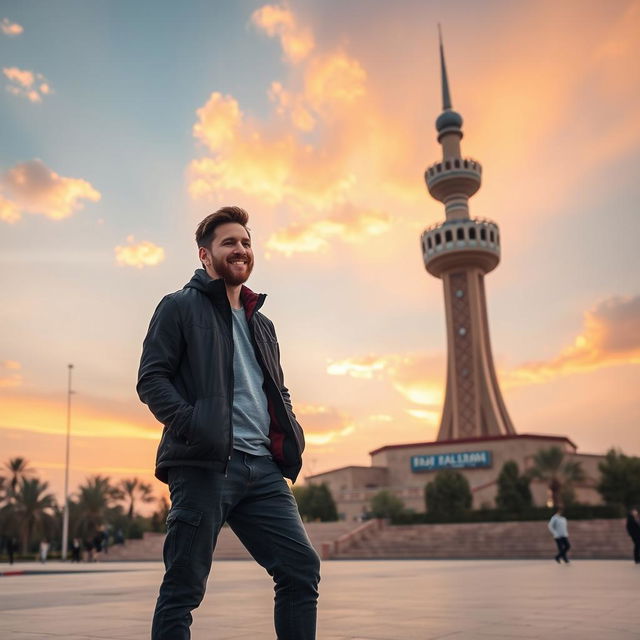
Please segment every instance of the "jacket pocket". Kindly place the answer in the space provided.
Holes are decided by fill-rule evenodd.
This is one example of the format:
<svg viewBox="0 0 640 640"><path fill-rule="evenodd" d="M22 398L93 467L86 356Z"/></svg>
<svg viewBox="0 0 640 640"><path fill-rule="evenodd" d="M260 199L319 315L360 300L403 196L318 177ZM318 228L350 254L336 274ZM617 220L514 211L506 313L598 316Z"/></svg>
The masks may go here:
<svg viewBox="0 0 640 640"><path fill-rule="evenodd" d="M194 410L191 418L187 440L190 446L197 445L204 449L219 448L226 441L224 429L228 429L229 411L227 399L220 395L213 395L197 399L194 405Z"/></svg>
<svg viewBox="0 0 640 640"><path fill-rule="evenodd" d="M185 508L177 508L170 511L167 518L167 537L164 548L165 562L167 566L183 566L189 564L194 540L201 522L202 516L202 512Z"/></svg>

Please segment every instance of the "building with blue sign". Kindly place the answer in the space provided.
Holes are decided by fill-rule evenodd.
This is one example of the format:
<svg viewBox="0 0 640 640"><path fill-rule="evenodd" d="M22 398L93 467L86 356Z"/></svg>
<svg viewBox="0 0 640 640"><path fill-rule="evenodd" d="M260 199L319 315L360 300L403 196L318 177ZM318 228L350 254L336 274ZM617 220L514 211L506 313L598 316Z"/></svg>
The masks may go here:
<svg viewBox="0 0 640 640"><path fill-rule="evenodd" d="M576 499L582 503L597 504L602 501L595 487L599 476L598 463L605 458L600 455L578 454L576 446L568 437L528 434L480 438L386 445L370 452L371 466L348 466L305 477L309 483L326 483L336 501L341 518L351 520L359 518L368 511L371 498L380 490L386 489L398 496L408 508L418 512L425 512L424 488L440 469L456 469L465 476L471 487L474 508L495 506L497 487L497 476L506 461L515 461L522 472L532 467L534 455L541 449L557 447L563 451L566 459L580 462L585 473L585 480L575 487ZM534 503L540 506L547 504L549 499L548 487L543 482L533 481L531 487Z"/></svg>

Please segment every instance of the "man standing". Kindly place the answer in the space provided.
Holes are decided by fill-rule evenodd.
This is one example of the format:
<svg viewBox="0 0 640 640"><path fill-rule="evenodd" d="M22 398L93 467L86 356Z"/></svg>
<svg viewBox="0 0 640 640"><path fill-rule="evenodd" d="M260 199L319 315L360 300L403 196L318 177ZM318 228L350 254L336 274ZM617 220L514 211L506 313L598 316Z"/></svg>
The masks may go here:
<svg viewBox="0 0 640 640"><path fill-rule="evenodd" d="M278 640L314 640L319 576L319 558L309 542L285 476L294 482L300 470L304 439L302 429L296 420L280 364L279 348L273 323L259 311L266 299L244 286L251 273L254 262L246 210L226 206L203 219L195 232L201 266L183 289L164 297L153 315L143 347L137 389L141 399L164 426L156 460L155 476L169 485L172 505L167 520L167 533L163 553L166 570L155 609L152 632L152 640L180 640L190 638L191 611L198 607L203 597L218 533L226 521L257 562L267 570L275 582L275 627Z"/></svg>
<svg viewBox="0 0 640 640"><path fill-rule="evenodd" d="M570 562L566 554L571 548L568 537L568 530L567 519L563 515L563 511L561 507L556 512L551 518L548 524L548 527L555 540L558 549L558 553L555 557L556 562L559 563L562 558L566 564Z"/></svg>
<svg viewBox="0 0 640 640"><path fill-rule="evenodd" d="M640 523L638 520L638 509L632 508L629 512L627 518L626 527L627 531L633 542L634 546L634 560L636 564L640 564Z"/></svg>

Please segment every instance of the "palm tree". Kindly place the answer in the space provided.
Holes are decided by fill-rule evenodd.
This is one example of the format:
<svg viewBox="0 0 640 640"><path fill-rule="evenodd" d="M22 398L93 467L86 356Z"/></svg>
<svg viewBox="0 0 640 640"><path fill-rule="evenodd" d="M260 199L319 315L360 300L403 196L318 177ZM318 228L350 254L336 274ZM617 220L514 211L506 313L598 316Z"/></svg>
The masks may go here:
<svg viewBox="0 0 640 640"><path fill-rule="evenodd" d="M133 520L135 513L134 507L136 499L138 498L144 503L149 503L154 501L155 499L152 493L152 488L150 484L141 482L137 477L135 478L124 479L118 484L124 498L129 501L128 514L129 520Z"/></svg>
<svg viewBox="0 0 640 640"><path fill-rule="evenodd" d="M45 533L46 529L50 527L53 517L53 511L55 507L55 499L52 493L46 493L49 487L48 482L42 482L37 478L30 479L23 477L14 495L14 503L12 507L12 512L15 519L22 548L22 553L27 553L31 541L35 533Z"/></svg>
<svg viewBox="0 0 640 640"><path fill-rule="evenodd" d="M110 478L96 475L86 479L85 484L80 486L78 496L79 527L84 536L94 533L105 522L105 517L116 501L122 498L122 492L111 484Z"/></svg>
<svg viewBox="0 0 640 640"><path fill-rule="evenodd" d="M0 505L5 502L8 498L8 487L6 483L7 479L3 476L0 476Z"/></svg>
<svg viewBox="0 0 640 640"><path fill-rule="evenodd" d="M13 495L15 495L18 485L21 479L30 477L35 474L35 470L29 466L28 461L22 457L16 457L14 458L10 458L5 464L5 469L10 473L9 481L9 485L7 489L7 494L10 500Z"/></svg>
<svg viewBox="0 0 640 640"><path fill-rule="evenodd" d="M554 510L563 505L563 493L565 497L572 491L574 484L583 480L585 476L580 461L564 460L565 454L559 447L554 446L547 449L540 449L533 457L534 466L529 471L529 477L545 482L549 487Z"/></svg>

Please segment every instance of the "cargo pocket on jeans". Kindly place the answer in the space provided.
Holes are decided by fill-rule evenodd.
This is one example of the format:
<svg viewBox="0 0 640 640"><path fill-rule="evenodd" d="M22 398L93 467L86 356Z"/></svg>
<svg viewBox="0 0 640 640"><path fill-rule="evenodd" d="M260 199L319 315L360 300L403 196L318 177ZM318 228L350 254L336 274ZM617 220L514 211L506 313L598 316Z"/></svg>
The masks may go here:
<svg viewBox="0 0 640 640"><path fill-rule="evenodd" d="M202 513L195 510L184 508L177 508L171 510L167 518L167 549L169 553L168 564L175 566L185 565L189 563L194 539L202 517Z"/></svg>

